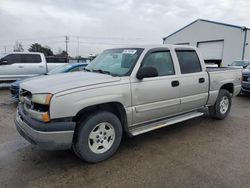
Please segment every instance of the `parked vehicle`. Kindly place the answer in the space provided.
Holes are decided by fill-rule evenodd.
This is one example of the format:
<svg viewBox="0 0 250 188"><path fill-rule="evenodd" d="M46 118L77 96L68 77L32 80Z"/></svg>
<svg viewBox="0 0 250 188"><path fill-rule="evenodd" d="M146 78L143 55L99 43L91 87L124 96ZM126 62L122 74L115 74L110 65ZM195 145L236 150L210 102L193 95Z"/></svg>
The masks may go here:
<svg viewBox="0 0 250 188"><path fill-rule="evenodd" d="M211 117L222 120L228 116L231 108L231 98L239 93L241 88L241 70L229 68L214 68L206 69L205 64L197 48L188 46L172 45L163 45L159 46L148 46L112 49L106 50L97 57L85 68L85 72L78 72L65 75L59 74L35 79L21 83L20 102L15 120L16 128L22 136L32 143L44 149L54 150L61 149L68 149L72 147L77 156L86 161L93 163L104 160L112 156L119 147L123 132L131 136L135 136L140 134L203 115L203 110L208 108Z"/></svg>
<svg viewBox="0 0 250 188"><path fill-rule="evenodd" d="M53 68L59 65L66 64L63 62L64 63L57 62L59 63L47 63L45 57L43 53L29 52L13 52L8 54L7 54L0 59L0 82L9 81L14 81L23 78L38 75L43 74L49 71Z"/></svg>
<svg viewBox="0 0 250 188"><path fill-rule="evenodd" d="M235 61L227 66L234 68L239 68L244 69L248 66L250 65L250 60L239 60Z"/></svg>
<svg viewBox="0 0 250 188"><path fill-rule="evenodd" d="M40 75L40 77L43 76L56 74L63 73L74 72L78 71L81 71L89 64L85 63L68 63L70 64L66 64L59 66L58 66L54 68L50 71L47 73ZM19 97L19 93L20 85L21 82L29 80L34 78L35 77L31 77L29 78L21 79L16 81L10 85L10 90L12 98L13 99L16 101L18 101Z"/></svg>
<svg viewBox="0 0 250 188"><path fill-rule="evenodd" d="M241 92L244 93L250 93L250 64L246 69L242 71L242 87Z"/></svg>

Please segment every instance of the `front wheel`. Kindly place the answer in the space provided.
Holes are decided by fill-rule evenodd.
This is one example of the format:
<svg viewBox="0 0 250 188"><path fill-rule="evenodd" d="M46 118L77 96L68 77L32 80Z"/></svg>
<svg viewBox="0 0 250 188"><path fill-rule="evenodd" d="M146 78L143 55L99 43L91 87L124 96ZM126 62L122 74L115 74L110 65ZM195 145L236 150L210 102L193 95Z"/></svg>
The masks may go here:
<svg viewBox="0 0 250 188"><path fill-rule="evenodd" d="M73 148L78 157L88 162L95 163L109 158L115 153L119 146L121 141L122 135L122 127L120 121L117 116L112 113L103 111L99 111L94 113L87 118L81 122L76 132L76 137L73 144Z"/></svg>
<svg viewBox="0 0 250 188"><path fill-rule="evenodd" d="M212 118L221 120L225 118L226 118L229 113L231 109L231 105L232 101L231 99L231 95L228 90L222 89L221 89L219 93L215 104L214 105L209 107L209 113Z"/></svg>

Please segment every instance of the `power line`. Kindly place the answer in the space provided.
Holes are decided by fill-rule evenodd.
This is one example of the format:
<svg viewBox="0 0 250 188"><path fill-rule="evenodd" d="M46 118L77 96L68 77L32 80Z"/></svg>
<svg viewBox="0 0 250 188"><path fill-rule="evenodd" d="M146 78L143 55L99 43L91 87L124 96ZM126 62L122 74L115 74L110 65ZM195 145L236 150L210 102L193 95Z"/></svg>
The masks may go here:
<svg viewBox="0 0 250 188"><path fill-rule="evenodd" d="M99 40L106 40L123 41L153 41L150 39L141 38L135 37L136 38L120 37L114 37L96 36L81 36L71 35L67 37L78 38L84 39ZM0 39L1 42L5 41L9 42L18 41L50 41L50 39L61 38L65 38L65 36L52 36L50 37L45 37L29 38L25 38L7 39Z"/></svg>
<svg viewBox="0 0 250 188"><path fill-rule="evenodd" d="M26 41L41 40L46 40L56 38L62 38L65 36L51 36L49 37L43 37L29 38L21 38L7 39L0 39L0 41Z"/></svg>
<svg viewBox="0 0 250 188"><path fill-rule="evenodd" d="M69 37L76 38L93 39L96 39L101 40L99 39L108 40L119 40L123 41L126 40L124 41L128 40L126 41L130 40L134 41L135 40L139 40L150 41L150 39L141 38L135 37L136 38L121 37L105 37L99 36L101 37L97 36L75 36L74 37L73 35Z"/></svg>

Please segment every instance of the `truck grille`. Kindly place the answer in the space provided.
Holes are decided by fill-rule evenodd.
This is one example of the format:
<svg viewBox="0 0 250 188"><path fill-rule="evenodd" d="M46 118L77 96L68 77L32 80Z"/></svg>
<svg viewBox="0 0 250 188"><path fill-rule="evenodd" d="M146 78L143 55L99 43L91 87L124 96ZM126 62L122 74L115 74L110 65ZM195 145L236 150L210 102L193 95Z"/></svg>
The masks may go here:
<svg viewBox="0 0 250 188"><path fill-rule="evenodd" d="M25 107L24 109L30 110L29 109L33 110L34 108L34 106L31 100L32 100L32 94L31 92L27 90L21 89L20 92L20 98L21 104ZM24 110L24 113L28 113L26 112L28 111Z"/></svg>
<svg viewBox="0 0 250 188"><path fill-rule="evenodd" d="M20 92L20 99L22 98L21 102L24 107L27 111L23 110L26 111L23 113L27 113L28 110L33 110L39 112L48 112L49 110L49 106L47 105L39 104L32 102L32 94L31 92L27 90L21 89Z"/></svg>
<svg viewBox="0 0 250 188"><path fill-rule="evenodd" d="M249 80L250 76L244 75L243 74L242 81L249 82Z"/></svg>
<svg viewBox="0 0 250 188"><path fill-rule="evenodd" d="M27 90L21 89L20 92L20 96L25 97L26 97L31 100L32 96L32 93L31 92Z"/></svg>

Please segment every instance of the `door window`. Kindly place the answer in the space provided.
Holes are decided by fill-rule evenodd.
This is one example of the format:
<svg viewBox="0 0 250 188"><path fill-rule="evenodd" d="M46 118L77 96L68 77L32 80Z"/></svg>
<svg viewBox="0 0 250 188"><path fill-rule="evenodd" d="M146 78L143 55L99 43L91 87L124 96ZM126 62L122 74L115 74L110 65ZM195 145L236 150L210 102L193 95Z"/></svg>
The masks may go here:
<svg viewBox="0 0 250 188"><path fill-rule="evenodd" d="M143 67L153 67L157 69L158 73L159 77L160 76L174 75L175 74L174 67L170 52L168 51L156 51L158 52L153 52L147 55L143 61Z"/></svg>
<svg viewBox="0 0 250 188"><path fill-rule="evenodd" d="M2 59L6 60L9 64L20 63L21 62L21 58L20 54L10 54L6 56L2 58Z"/></svg>
<svg viewBox="0 0 250 188"><path fill-rule="evenodd" d="M180 50L176 50L176 52L178 59L182 75L183 74L184 74L200 72L202 71L199 59L195 51Z"/></svg>
<svg viewBox="0 0 250 188"><path fill-rule="evenodd" d="M41 62L41 58L39 54L24 54L22 55L22 59L23 61L21 62L26 63L40 63Z"/></svg>

